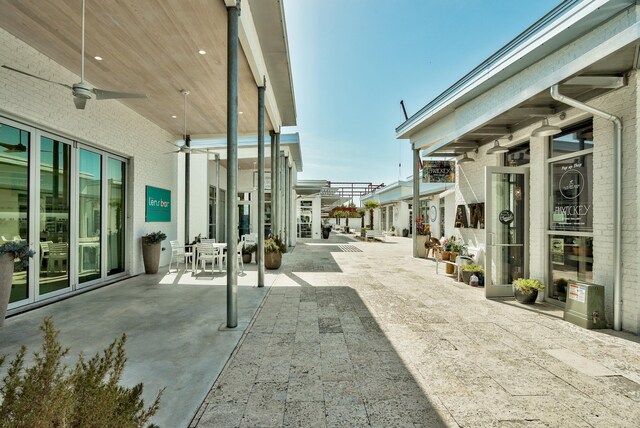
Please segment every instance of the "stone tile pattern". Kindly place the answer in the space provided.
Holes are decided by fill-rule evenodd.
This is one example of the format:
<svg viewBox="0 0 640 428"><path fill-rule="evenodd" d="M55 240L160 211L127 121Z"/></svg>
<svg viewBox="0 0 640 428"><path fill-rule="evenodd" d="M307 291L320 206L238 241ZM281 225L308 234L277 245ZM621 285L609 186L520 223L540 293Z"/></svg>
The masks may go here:
<svg viewBox="0 0 640 428"><path fill-rule="evenodd" d="M484 426L631 427L640 426L640 346L635 336L583 330L548 314L544 305L537 305L543 311L532 311L518 305L486 300L481 289L474 289L436 273L431 261L412 259L410 241L391 237L391 243L356 243L365 253L343 253L331 246L310 247L300 241L294 252L285 256L285 267L242 340L192 422L191 427L353 427L358 426L393 427ZM566 348L615 372L617 376L591 377L551 356L545 350ZM330 256L336 263L326 263Z"/></svg>

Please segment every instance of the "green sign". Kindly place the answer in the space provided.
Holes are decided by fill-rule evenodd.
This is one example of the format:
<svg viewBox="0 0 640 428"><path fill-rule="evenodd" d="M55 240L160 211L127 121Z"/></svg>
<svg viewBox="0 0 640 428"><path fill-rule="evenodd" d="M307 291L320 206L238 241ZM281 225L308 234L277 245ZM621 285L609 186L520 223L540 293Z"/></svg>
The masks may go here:
<svg viewBox="0 0 640 428"><path fill-rule="evenodd" d="M171 191L169 190L158 188L150 186L146 186L146 197L145 208L146 222L171 222Z"/></svg>

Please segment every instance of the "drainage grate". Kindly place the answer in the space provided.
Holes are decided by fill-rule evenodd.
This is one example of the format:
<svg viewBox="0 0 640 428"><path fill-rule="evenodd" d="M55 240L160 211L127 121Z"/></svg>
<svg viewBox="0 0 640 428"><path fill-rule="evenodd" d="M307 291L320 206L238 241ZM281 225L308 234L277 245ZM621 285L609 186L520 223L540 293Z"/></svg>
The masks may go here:
<svg viewBox="0 0 640 428"><path fill-rule="evenodd" d="M344 244L346 245L338 245L338 246L342 252L363 252L361 249L352 245Z"/></svg>

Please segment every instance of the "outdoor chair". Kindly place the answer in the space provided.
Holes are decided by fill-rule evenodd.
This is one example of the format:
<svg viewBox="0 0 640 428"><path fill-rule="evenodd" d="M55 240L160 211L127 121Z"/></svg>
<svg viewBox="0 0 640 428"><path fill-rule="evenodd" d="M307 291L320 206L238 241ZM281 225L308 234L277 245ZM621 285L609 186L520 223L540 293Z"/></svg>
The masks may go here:
<svg viewBox="0 0 640 428"><path fill-rule="evenodd" d="M426 251L426 258L430 257L428 256L431 251L434 258L435 258L439 257L442 253L443 249L441 244L439 240L435 237L431 237L430 240L425 243Z"/></svg>
<svg viewBox="0 0 640 428"><path fill-rule="evenodd" d="M196 265L200 263L202 270L206 272L206 264L211 262L211 275L213 279L213 274L215 265L217 262L219 272L222 272L222 260L223 258L221 254L220 248L217 248L212 245L214 243L198 243L197 246L197 258Z"/></svg>
<svg viewBox="0 0 640 428"><path fill-rule="evenodd" d="M200 243L216 243L216 239L214 238L201 238Z"/></svg>
<svg viewBox="0 0 640 428"><path fill-rule="evenodd" d="M244 267L242 253L245 243L246 242L242 240L238 243L237 248L237 254L236 256L237 262L240 268L240 272L244 274ZM226 261L226 257L228 253L222 256L223 263L227 262Z"/></svg>
<svg viewBox="0 0 640 428"><path fill-rule="evenodd" d="M44 260L48 260L49 256L49 245L54 243L51 241L47 241L43 242L40 242L40 265L44 267Z"/></svg>
<svg viewBox="0 0 640 428"><path fill-rule="evenodd" d="M67 267L63 265L68 264L68 250L69 246L68 243L50 243L48 246L48 265L47 269L48 273L53 271L60 272L62 271L66 273Z"/></svg>
<svg viewBox="0 0 640 428"><path fill-rule="evenodd" d="M185 271L187 265L188 259L189 261L194 254L190 251L185 251L185 249L178 240L170 241L171 249L171 257L169 267L169 271L171 271L171 267L175 258L176 261L176 269L179 270L179 265L181 258L185 266Z"/></svg>

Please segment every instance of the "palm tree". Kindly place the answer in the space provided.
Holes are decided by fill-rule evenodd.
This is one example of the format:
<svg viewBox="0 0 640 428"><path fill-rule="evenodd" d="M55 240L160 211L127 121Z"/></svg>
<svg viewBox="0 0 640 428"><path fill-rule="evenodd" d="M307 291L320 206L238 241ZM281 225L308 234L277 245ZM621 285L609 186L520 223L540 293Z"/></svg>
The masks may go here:
<svg viewBox="0 0 640 428"><path fill-rule="evenodd" d="M338 224L340 224L339 221L340 218L344 218L345 216L345 212L341 210L337 210L333 212L333 217L337 219L338 219L337 225Z"/></svg>
<svg viewBox="0 0 640 428"><path fill-rule="evenodd" d="M373 218L374 214L373 210L379 207L380 203L376 201L366 201L364 205L369 211L369 222L370 222L369 226L370 230L373 230Z"/></svg>

